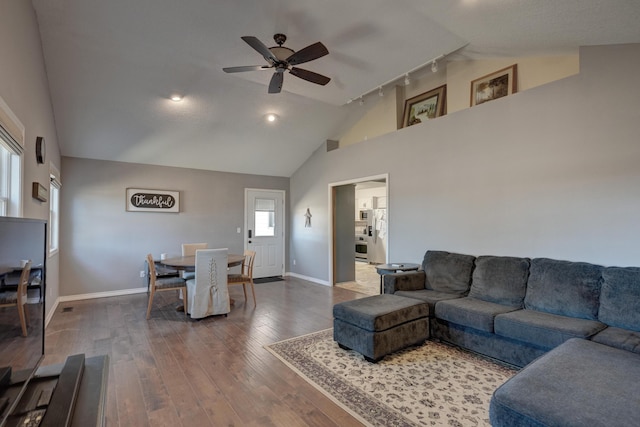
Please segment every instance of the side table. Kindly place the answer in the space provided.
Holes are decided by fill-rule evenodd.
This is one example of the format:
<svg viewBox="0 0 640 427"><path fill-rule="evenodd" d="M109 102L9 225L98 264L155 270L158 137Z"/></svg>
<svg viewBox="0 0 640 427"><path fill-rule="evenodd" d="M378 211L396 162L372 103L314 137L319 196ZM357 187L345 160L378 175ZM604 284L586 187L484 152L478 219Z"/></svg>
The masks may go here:
<svg viewBox="0 0 640 427"><path fill-rule="evenodd" d="M383 294L384 293L383 282L383 276L386 274L408 271L415 271L419 269L420 265L415 263L392 263L388 264L384 264L376 265L376 270L380 277L380 293Z"/></svg>

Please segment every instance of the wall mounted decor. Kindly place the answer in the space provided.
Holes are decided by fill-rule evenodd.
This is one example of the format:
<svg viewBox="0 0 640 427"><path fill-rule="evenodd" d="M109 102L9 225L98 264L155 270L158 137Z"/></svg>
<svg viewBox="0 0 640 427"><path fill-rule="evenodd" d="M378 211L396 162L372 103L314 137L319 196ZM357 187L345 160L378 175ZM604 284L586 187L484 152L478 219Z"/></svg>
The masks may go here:
<svg viewBox="0 0 640 427"><path fill-rule="evenodd" d="M436 88L409 99L405 101L403 121L403 127L414 125L446 114L446 85Z"/></svg>
<svg viewBox="0 0 640 427"><path fill-rule="evenodd" d="M126 188L126 211L133 211L156 212L175 213L180 212L179 207L179 191L158 190L131 188Z"/></svg>
<svg viewBox="0 0 640 427"><path fill-rule="evenodd" d="M471 82L471 95L470 106L474 106L499 98L512 94L517 92L517 64L513 65L482 77Z"/></svg>
<svg viewBox="0 0 640 427"><path fill-rule="evenodd" d="M32 197L42 202L47 202L48 189L39 183L37 182L33 182L32 185Z"/></svg>
<svg viewBox="0 0 640 427"><path fill-rule="evenodd" d="M306 228L310 228L311 226L311 221L312 215L309 208L307 208L305 215L305 226Z"/></svg>
<svg viewBox="0 0 640 427"><path fill-rule="evenodd" d="M36 150L36 160L38 164L44 164L45 160L46 154L45 140L44 137L38 136L36 139L35 152Z"/></svg>

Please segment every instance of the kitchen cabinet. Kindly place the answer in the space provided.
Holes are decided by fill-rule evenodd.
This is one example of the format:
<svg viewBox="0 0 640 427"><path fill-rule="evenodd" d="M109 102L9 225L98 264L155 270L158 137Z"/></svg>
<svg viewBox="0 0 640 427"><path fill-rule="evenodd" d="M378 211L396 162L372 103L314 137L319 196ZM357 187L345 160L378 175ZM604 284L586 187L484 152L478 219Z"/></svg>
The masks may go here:
<svg viewBox="0 0 640 427"><path fill-rule="evenodd" d="M364 209L372 209L374 208L373 203L374 198L373 197L370 197L366 198L359 198L356 200L356 204L357 208L361 210Z"/></svg>

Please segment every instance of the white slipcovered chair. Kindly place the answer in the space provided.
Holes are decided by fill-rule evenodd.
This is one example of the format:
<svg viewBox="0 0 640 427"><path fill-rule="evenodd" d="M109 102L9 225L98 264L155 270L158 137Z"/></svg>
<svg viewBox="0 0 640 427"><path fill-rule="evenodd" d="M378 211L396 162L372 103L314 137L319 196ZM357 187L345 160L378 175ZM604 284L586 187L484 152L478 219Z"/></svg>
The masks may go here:
<svg viewBox="0 0 640 427"><path fill-rule="evenodd" d="M226 315L230 310L230 303L227 282L228 249L201 249L196 251L195 278L187 280L188 307L191 318L196 319L203 318L212 315Z"/></svg>

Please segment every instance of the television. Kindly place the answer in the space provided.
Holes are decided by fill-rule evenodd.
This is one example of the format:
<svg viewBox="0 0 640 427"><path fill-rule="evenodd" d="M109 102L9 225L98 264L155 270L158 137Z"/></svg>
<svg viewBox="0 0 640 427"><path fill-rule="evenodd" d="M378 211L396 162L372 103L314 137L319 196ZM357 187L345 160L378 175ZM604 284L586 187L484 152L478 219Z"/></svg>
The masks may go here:
<svg viewBox="0 0 640 427"><path fill-rule="evenodd" d="M26 338L23 334L17 308L13 307L0 307L0 427L5 426L10 415L18 410L28 385L44 356L44 323L47 246L47 220L5 217L0 217L0 292L16 290L24 260L30 260L32 264L31 274L29 278L28 297L25 306L29 319Z"/></svg>

